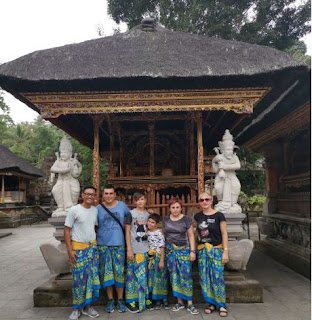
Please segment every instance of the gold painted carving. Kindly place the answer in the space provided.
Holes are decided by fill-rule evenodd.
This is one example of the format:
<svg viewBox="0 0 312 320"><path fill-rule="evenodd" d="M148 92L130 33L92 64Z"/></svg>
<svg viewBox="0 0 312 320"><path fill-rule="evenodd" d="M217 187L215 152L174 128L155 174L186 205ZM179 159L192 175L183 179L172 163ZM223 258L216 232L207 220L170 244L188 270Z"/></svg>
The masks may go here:
<svg viewBox="0 0 312 320"><path fill-rule="evenodd" d="M99 114L122 113L155 112L180 111L232 111L236 113L252 113L255 106L268 92L271 88L237 88L239 89L215 90L194 90L172 91L149 91L121 92L75 92L33 93L22 93L23 97L32 103L35 107L39 109L43 118L56 118L62 115L73 114Z"/></svg>

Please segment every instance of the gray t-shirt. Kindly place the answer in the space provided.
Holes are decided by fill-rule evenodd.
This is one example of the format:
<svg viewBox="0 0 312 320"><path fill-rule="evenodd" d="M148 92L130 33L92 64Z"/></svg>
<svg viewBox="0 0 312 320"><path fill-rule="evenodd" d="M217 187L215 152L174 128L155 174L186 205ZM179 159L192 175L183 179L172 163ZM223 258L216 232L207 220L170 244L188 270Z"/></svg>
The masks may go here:
<svg viewBox="0 0 312 320"><path fill-rule="evenodd" d="M65 222L65 226L71 228L71 240L83 243L88 243L91 241L96 239L95 226L98 226L97 211L96 207L92 207L88 209L78 204L78 205L71 207L67 214Z"/></svg>
<svg viewBox="0 0 312 320"><path fill-rule="evenodd" d="M128 215L125 220L125 224L131 225L130 232L130 236L131 246L134 254L137 253L143 253L148 252L149 248L148 244L147 229L147 222L149 215L150 214L146 211L143 213L138 212L136 209L134 209L130 211L131 215Z"/></svg>
<svg viewBox="0 0 312 320"><path fill-rule="evenodd" d="M180 220L176 221L172 221L168 215L163 222L163 226L165 230L166 238L166 243L170 244L174 244L179 246L183 246L188 244L187 230L189 229L192 224L191 220L187 216L183 216Z"/></svg>

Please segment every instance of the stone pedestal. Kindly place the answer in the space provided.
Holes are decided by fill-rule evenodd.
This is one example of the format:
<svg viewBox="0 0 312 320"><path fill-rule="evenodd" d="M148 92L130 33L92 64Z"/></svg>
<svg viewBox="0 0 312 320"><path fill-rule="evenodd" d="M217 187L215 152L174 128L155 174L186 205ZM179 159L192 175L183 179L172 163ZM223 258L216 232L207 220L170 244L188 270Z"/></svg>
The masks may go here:
<svg viewBox="0 0 312 320"><path fill-rule="evenodd" d="M241 236L243 232L242 221L246 218L246 214L242 213L228 213L223 215L226 217L227 229L229 241L237 240L237 238Z"/></svg>
<svg viewBox="0 0 312 320"><path fill-rule="evenodd" d="M55 238L63 243L64 243L64 225L66 217L65 216L63 217L52 217L48 219L48 222L55 227L56 230L55 231L53 235Z"/></svg>

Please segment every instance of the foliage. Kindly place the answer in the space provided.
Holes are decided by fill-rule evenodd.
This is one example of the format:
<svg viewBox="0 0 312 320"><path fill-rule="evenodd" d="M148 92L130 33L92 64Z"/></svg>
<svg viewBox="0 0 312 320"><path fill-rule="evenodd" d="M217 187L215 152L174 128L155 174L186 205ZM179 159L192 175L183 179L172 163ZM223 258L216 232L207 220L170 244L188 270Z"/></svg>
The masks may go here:
<svg viewBox="0 0 312 320"><path fill-rule="evenodd" d="M236 40L270 46L283 50L289 48L295 44L299 38L310 32L310 15L311 5L309 0L302 0L298 6L298 0L209 0L108 0L108 9L111 16L117 23L126 22L129 28L141 23L142 18L146 16L153 16L168 29L218 37L225 39Z"/></svg>
<svg viewBox="0 0 312 320"><path fill-rule="evenodd" d="M253 211L257 211L261 210L266 200L266 197L262 195L254 195L250 197L245 193L241 191L240 193L239 200L240 205L241 205L244 212Z"/></svg>
<svg viewBox="0 0 312 320"><path fill-rule="evenodd" d="M301 61L311 66L311 56L307 55L305 55L307 48L304 42L302 41L297 41L297 43L286 50L287 53L291 55L294 59Z"/></svg>
<svg viewBox="0 0 312 320"><path fill-rule="evenodd" d="M13 125L13 121L9 114L10 110L9 106L4 102L4 99L0 89L0 133L1 131L0 139L0 143L2 143L6 135L7 130L9 126Z"/></svg>
<svg viewBox="0 0 312 320"><path fill-rule="evenodd" d="M34 123L28 123L26 122L15 125L12 121L9 126L8 123L4 123L3 138L1 143L7 147L13 152L33 165L37 167L42 167L47 156L53 154L58 151L60 142L65 133L55 126L38 116ZM73 146L74 152L78 154L78 158L82 165L83 166L81 175L79 178L81 185L92 185L93 175L93 155L92 150L82 145L77 141L70 137ZM100 182L103 186L106 178L105 161L103 158L100 164Z"/></svg>
<svg viewBox="0 0 312 320"><path fill-rule="evenodd" d="M238 151L237 154L241 162L241 170L237 172L237 176L241 183L241 190L248 195L252 195L255 191L258 192L264 193L266 188L265 181L265 176L263 168L264 158L262 155L251 152L251 150L242 146Z"/></svg>

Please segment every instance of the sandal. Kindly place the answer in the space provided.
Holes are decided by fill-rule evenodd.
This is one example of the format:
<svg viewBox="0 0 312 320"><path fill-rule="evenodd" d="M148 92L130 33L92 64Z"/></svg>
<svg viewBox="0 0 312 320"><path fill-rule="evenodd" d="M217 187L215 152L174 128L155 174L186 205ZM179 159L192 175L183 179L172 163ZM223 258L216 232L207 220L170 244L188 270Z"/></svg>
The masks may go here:
<svg viewBox="0 0 312 320"><path fill-rule="evenodd" d="M205 308L204 313L206 314L210 314L214 312L216 308L214 305L211 304L206 307L208 308Z"/></svg>
<svg viewBox="0 0 312 320"><path fill-rule="evenodd" d="M177 303L171 308L172 309L170 310L175 312L185 308L186 307L182 304L178 302L179 303Z"/></svg>
<svg viewBox="0 0 312 320"><path fill-rule="evenodd" d="M195 307L194 304L189 304L191 305L188 305L187 309L192 315L196 315L200 313L199 312Z"/></svg>
<svg viewBox="0 0 312 320"><path fill-rule="evenodd" d="M222 306L219 310L219 316L222 317L227 317L228 311L224 308ZM222 308L223 310L220 309ZM221 315L222 314L224 315Z"/></svg>

